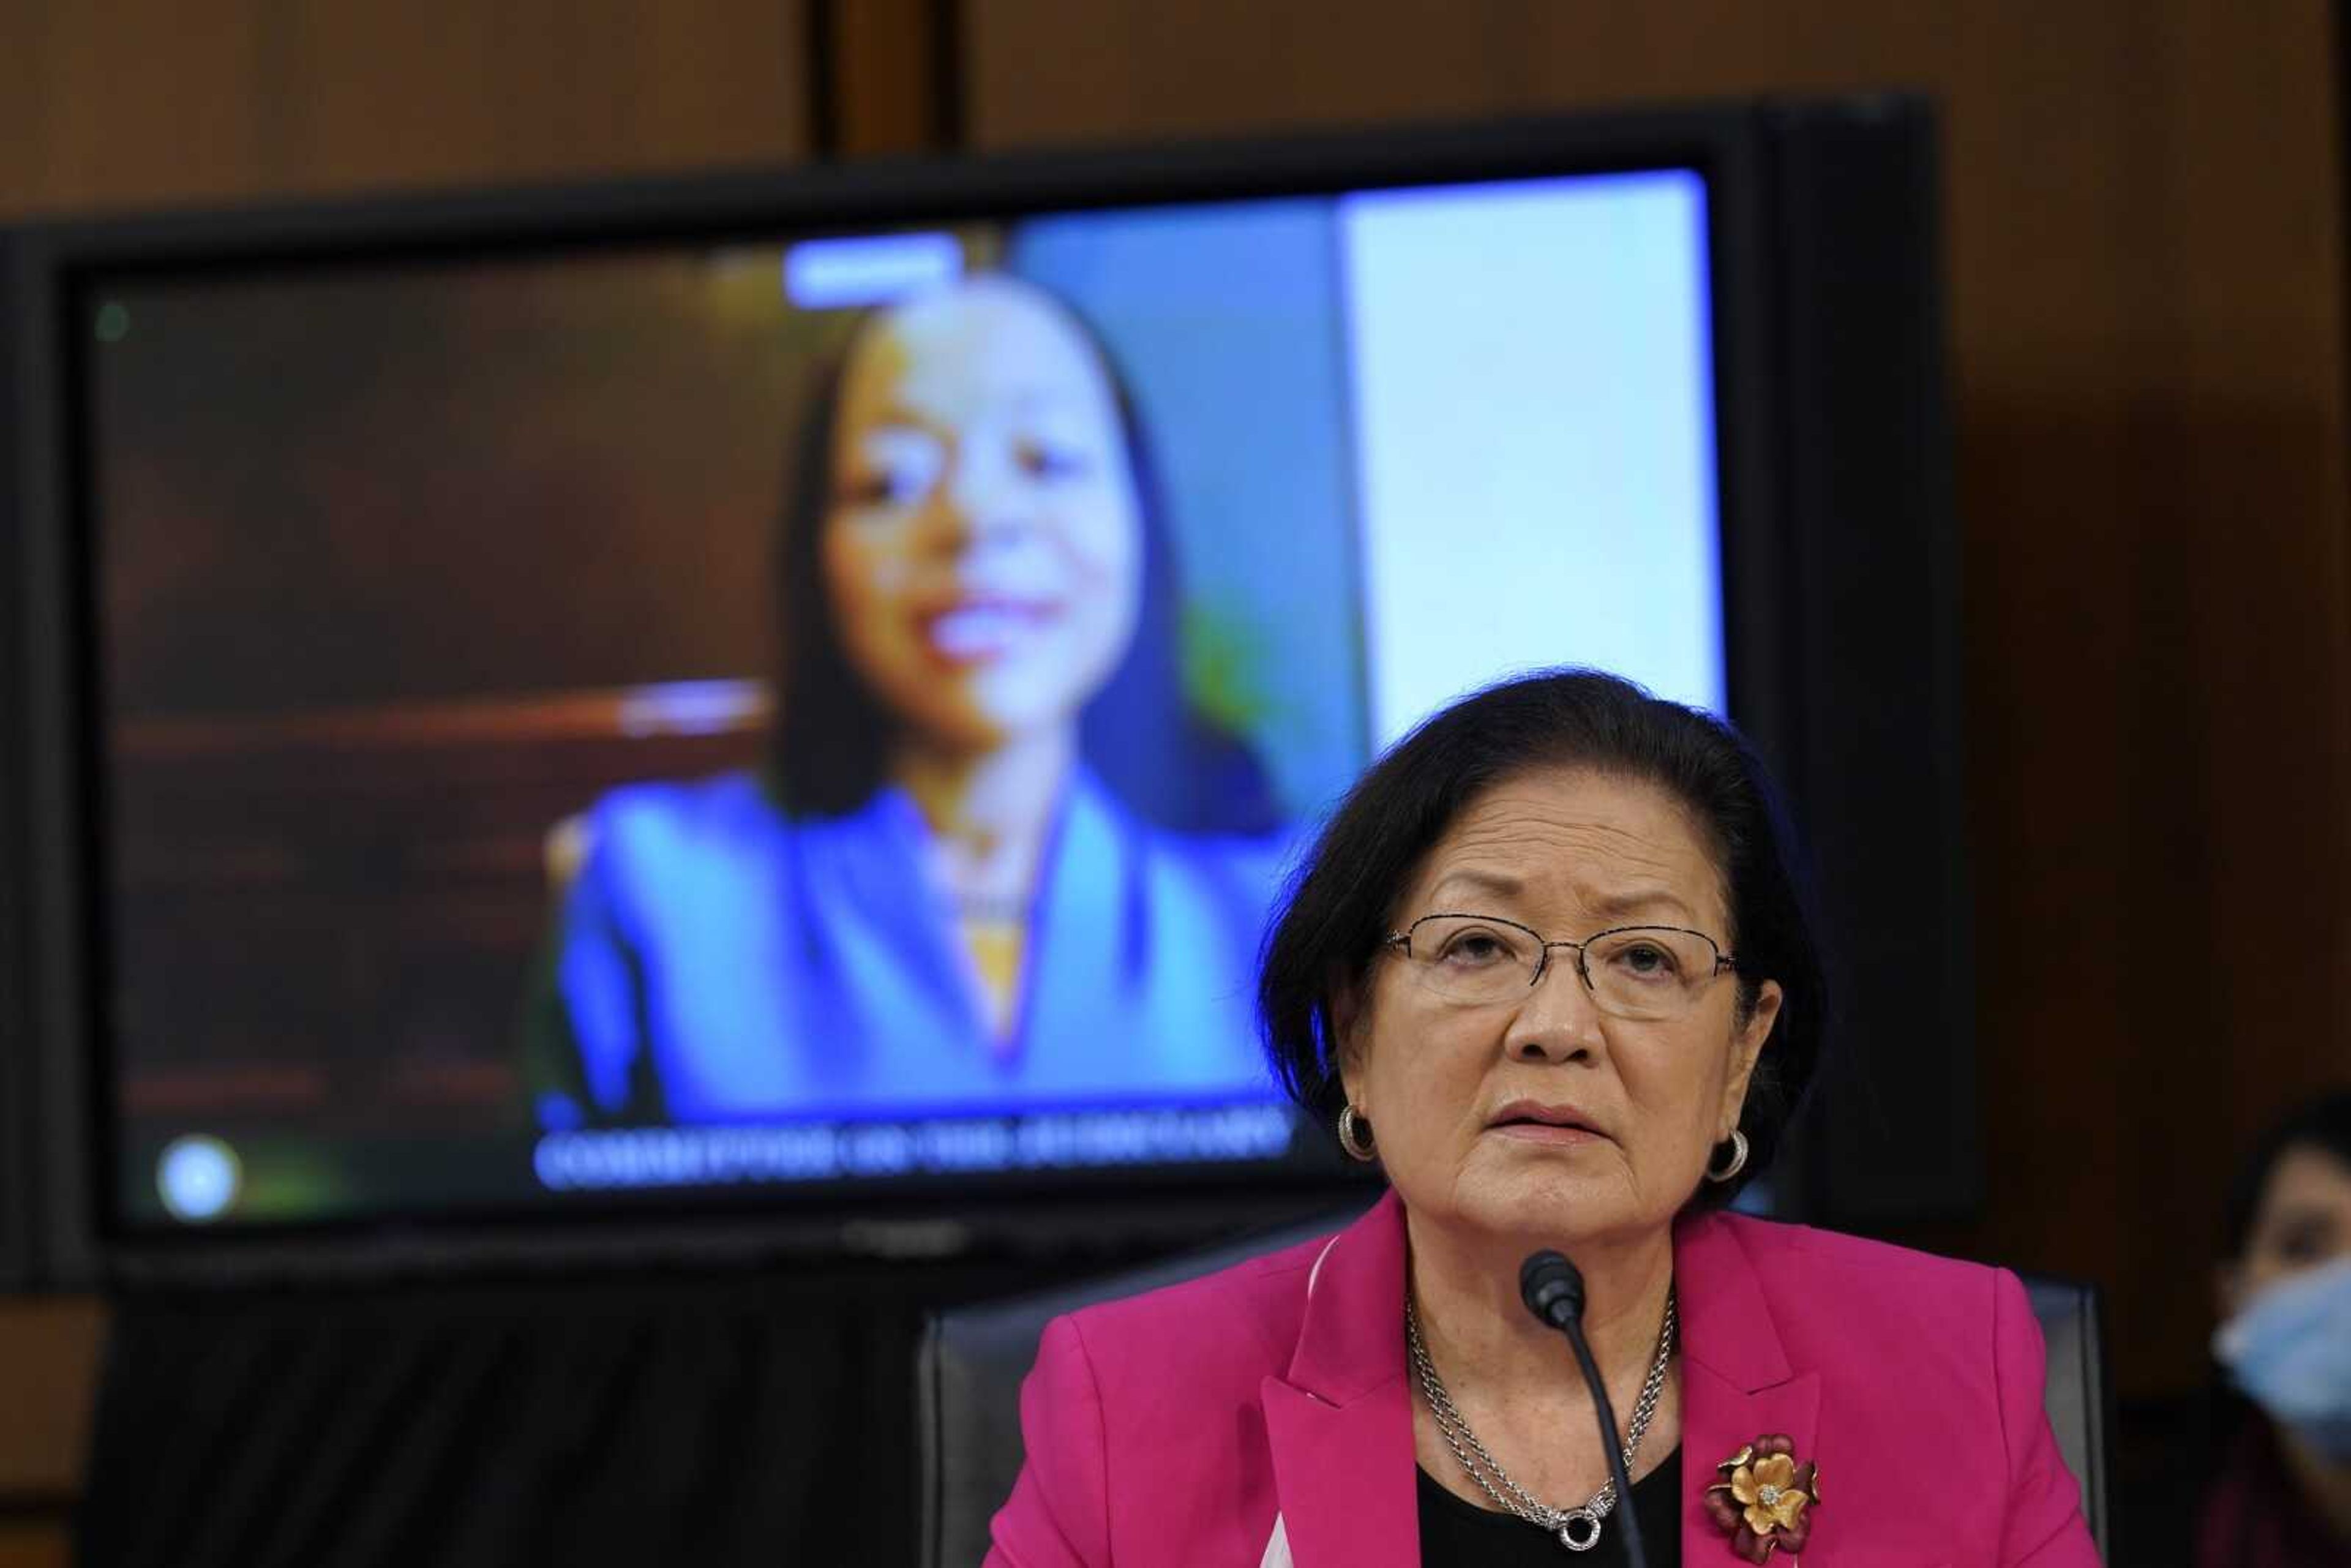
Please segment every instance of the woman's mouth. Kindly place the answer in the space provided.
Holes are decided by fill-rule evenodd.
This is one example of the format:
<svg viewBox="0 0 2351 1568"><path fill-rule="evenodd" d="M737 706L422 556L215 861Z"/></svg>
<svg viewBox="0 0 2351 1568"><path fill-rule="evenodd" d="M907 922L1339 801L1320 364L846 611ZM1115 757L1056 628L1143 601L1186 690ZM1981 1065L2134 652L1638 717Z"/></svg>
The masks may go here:
<svg viewBox="0 0 2351 1568"><path fill-rule="evenodd" d="M1528 1122L1499 1123L1488 1129L1498 1135L1521 1141L1562 1145L1603 1142L1603 1135L1588 1128L1576 1125Z"/></svg>
<svg viewBox="0 0 2351 1568"><path fill-rule="evenodd" d="M923 618L925 641L934 655L950 664L967 664L987 662L1016 651L1055 616L1052 605L1035 601L977 600L960 601Z"/></svg>
<svg viewBox="0 0 2351 1568"><path fill-rule="evenodd" d="M1501 1107L1489 1124L1488 1131L1512 1139L1554 1145L1571 1145L1605 1140L1606 1135L1594 1127L1585 1114L1573 1106L1517 1100Z"/></svg>

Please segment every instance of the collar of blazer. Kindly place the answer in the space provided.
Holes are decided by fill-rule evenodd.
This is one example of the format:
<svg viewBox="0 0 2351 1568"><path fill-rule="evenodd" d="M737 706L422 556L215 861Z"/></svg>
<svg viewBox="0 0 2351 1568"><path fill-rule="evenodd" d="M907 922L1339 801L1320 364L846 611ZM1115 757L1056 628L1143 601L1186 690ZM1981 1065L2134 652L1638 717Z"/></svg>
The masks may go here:
<svg viewBox="0 0 2351 1568"><path fill-rule="evenodd" d="M1307 1310L1287 1373L1264 1379L1261 1391L1280 1508L1275 1536L1302 1563L1347 1561L1360 1568L1410 1568L1418 1562L1412 1404L1401 1322L1406 1253L1403 1206L1394 1191L1327 1245L1309 1273ZM1683 1549L1686 1562L1710 1562L1705 1543L1720 1542L1698 1500L1718 1462L1763 1431L1786 1433L1802 1454L1813 1454L1820 1419L1818 1374L1791 1365L1752 1262L1732 1225L1713 1215L1687 1216L1675 1227L1675 1265L1682 1327Z"/></svg>

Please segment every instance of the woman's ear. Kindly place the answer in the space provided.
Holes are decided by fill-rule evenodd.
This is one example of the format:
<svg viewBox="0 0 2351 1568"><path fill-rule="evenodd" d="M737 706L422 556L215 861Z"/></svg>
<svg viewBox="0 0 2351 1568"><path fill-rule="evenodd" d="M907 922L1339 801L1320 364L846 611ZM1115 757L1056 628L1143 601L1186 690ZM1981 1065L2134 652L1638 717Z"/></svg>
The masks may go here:
<svg viewBox="0 0 2351 1568"><path fill-rule="evenodd" d="M1775 981L1766 980L1760 986L1753 1002L1732 1038L1719 1137L1727 1137L1729 1129L1737 1127L1753 1073L1771 1035L1784 999L1782 989Z"/></svg>

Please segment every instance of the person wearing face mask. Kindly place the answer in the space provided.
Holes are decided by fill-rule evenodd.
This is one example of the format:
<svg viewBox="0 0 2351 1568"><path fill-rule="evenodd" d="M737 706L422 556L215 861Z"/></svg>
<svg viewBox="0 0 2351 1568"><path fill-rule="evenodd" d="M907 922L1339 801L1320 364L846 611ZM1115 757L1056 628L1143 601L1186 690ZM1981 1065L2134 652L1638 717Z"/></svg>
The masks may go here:
<svg viewBox="0 0 2351 1568"><path fill-rule="evenodd" d="M1249 748L1187 705L1181 679L1174 564L1135 413L1102 347L1065 304L1025 280L985 274L869 314L824 371L799 445L778 557L782 654L768 767L760 773L626 787L598 803L529 1017L544 1127L984 1113L1158 1095L1259 1098L1267 1090L1247 1002L1254 952L1286 847L1263 769Z"/></svg>
<svg viewBox="0 0 2351 1568"><path fill-rule="evenodd" d="M2198 1568L2351 1568L2351 1090L2329 1095L2287 1118L2264 1137L2241 1175L2229 1208L2229 1252L2219 1283L2223 1321L2214 1338L2214 1354L2231 1383L2252 1406L2230 1444L2206 1500L2198 1533Z"/></svg>

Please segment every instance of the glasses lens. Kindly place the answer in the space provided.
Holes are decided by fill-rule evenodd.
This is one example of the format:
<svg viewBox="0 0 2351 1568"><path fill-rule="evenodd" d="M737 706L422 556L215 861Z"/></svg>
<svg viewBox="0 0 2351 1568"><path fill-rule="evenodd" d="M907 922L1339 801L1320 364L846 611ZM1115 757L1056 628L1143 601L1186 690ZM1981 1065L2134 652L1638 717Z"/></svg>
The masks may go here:
<svg viewBox="0 0 2351 1568"><path fill-rule="evenodd" d="M1632 928L1602 935L1585 946L1585 965L1596 1003L1605 1010L1628 1019L1655 1019L1677 1016L1688 1009L1715 973L1718 954L1710 942L1698 935L1662 928Z"/></svg>
<svg viewBox="0 0 2351 1568"><path fill-rule="evenodd" d="M1492 1001L1523 990L1531 983L1542 949L1535 934L1498 920L1473 916L1441 915L1425 918L1412 927L1409 937L1410 955L1426 985L1441 995L1464 1002Z"/></svg>

